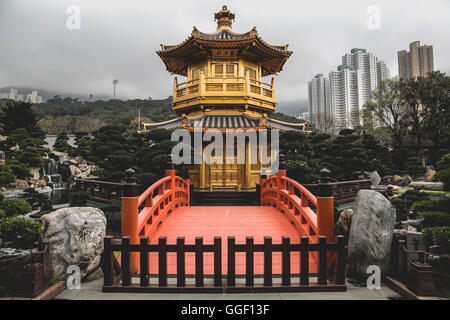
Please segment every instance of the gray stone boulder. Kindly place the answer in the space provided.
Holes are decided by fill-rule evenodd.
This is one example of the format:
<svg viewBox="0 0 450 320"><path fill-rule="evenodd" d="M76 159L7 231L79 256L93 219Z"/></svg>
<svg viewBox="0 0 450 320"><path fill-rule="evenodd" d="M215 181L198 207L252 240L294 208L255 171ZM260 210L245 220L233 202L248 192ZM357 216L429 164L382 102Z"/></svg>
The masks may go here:
<svg viewBox="0 0 450 320"><path fill-rule="evenodd" d="M376 265L380 267L382 274L385 274L388 269L390 251L396 217L396 211L393 205L382 195L376 191L368 190L362 190L357 193L354 207L354 211L349 235L348 252L349 272L349 276L358 281L364 282L368 279L367 267L371 265Z"/></svg>
<svg viewBox="0 0 450 320"><path fill-rule="evenodd" d="M41 221L43 226L43 243L48 244L50 250L52 265L52 278L59 280L65 279L68 266L75 265L80 268L82 279L90 278L92 280L91 274L96 274L98 278L102 275L100 265L101 255L103 251L103 240L106 234L106 219L104 214L99 208L83 207L73 207L60 209L41 217Z"/></svg>
<svg viewBox="0 0 450 320"><path fill-rule="evenodd" d="M379 185L381 181L381 178L377 171L373 171L373 173L372 171L370 175L371 183L374 187L375 186Z"/></svg>

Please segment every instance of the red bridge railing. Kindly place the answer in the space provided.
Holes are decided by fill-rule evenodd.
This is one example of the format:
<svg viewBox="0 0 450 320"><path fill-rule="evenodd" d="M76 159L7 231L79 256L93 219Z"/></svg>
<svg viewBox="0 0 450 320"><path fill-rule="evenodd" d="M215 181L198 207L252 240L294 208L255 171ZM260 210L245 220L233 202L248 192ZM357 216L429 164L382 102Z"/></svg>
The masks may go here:
<svg viewBox="0 0 450 320"><path fill-rule="evenodd" d="M139 196L137 194L134 172L130 171L124 186L122 201L122 237L129 236L132 244L138 244L141 237L146 237L150 238L155 234L158 227L167 217L171 213L180 206L189 206L190 202L190 183L189 178L185 180L175 175L175 170L166 170L166 176L155 183ZM135 274L139 269L139 257L137 253L132 253L130 260L130 271Z"/></svg>
<svg viewBox="0 0 450 320"><path fill-rule="evenodd" d="M309 238L310 242L317 243L319 236L324 236L330 242L335 241L334 228L334 207L332 193L332 188L328 178L329 171L325 169L321 171L321 181L318 186L320 191L316 198L309 190L297 182L287 177L285 170L279 170L276 176L261 180L261 206L271 206L282 212L285 216L294 226L301 236L305 236ZM328 266L331 267L334 259L333 255L329 255L329 262ZM313 254L313 259L317 260L317 256Z"/></svg>
<svg viewBox="0 0 450 320"><path fill-rule="evenodd" d="M333 198L331 194L331 185L325 176L328 171L322 171L322 180L319 186L319 195L316 197L306 188L297 182L287 177L285 170L279 170L276 176L261 181L261 205L266 206L273 206L283 213L292 222L299 233L303 236L308 236L311 241L316 242L318 236L326 236L328 241L334 241L334 213Z"/></svg>

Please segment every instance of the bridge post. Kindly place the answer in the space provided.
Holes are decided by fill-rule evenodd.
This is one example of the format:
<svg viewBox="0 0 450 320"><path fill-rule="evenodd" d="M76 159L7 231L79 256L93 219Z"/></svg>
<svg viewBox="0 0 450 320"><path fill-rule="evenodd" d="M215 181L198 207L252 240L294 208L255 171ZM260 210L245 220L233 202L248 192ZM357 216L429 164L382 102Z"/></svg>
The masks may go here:
<svg viewBox="0 0 450 320"><path fill-rule="evenodd" d="M174 202L175 204L175 174L176 174L175 170L166 170L166 176L170 176L171 177L170 184L171 195L172 201L171 199L170 207L172 212L174 211L175 207Z"/></svg>
<svg viewBox="0 0 450 320"><path fill-rule="evenodd" d="M190 179L185 179L187 196L187 202L189 207L191 205L191 201L190 199L191 195L190 190L191 188Z"/></svg>
<svg viewBox="0 0 450 320"><path fill-rule="evenodd" d="M130 244L139 244L138 225L138 191L136 181L135 171L130 168L125 171L125 180L123 185L122 206L121 237L130 237ZM130 256L130 274L136 274L139 270L139 253L133 252Z"/></svg>
<svg viewBox="0 0 450 320"><path fill-rule="evenodd" d="M278 170L277 175L276 182L277 180L277 209L279 210L281 209L279 204L281 203L281 190L284 190L285 186L282 189L282 182L281 177L285 177L286 175L286 170Z"/></svg>
<svg viewBox="0 0 450 320"><path fill-rule="evenodd" d="M332 195L332 186L330 176L330 171L326 169L322 169L320 172L320 178L318 187L317 210L318 236L326 236L328 242L334 242L334 202L333 204L334 199Z"/></svg>

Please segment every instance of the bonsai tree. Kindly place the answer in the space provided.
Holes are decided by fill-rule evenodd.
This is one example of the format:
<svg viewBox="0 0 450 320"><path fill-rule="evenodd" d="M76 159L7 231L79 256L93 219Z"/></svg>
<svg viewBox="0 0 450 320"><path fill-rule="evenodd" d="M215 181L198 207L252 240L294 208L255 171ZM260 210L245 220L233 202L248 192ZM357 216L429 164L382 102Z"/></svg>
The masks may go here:
<svg viewBox="0 0 450 320"><path fill-rule="evenodd" d="M444 183L444 190L446 191L450 191L450 153L444 156L436 165L438 170L437 174L433 177L433 181L440 181Z"/></svg>
<svg viewBox="0 0 450 320"><path fill-rule="evenodd" d="M409 174L414 178L416 178L424 174L425 172L424 168L421 161L416 157L409 157L405 163L405 173Z"/></svg>

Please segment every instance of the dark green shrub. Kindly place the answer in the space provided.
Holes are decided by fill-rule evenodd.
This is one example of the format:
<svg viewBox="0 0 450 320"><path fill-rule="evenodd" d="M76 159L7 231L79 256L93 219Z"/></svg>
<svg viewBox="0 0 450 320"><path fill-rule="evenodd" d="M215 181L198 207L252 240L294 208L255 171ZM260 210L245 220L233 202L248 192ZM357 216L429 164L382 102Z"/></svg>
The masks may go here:
<svg viewBox="0 0 450 320"><path fill-rule="evenodd" d="M0 194L0 203L4 201L5 198L3 194L1 192Z"/></svg>
<svg viewBox="0 0 450 320"><path fill-rule="evenodd" d="M87 201L89 197L89 193L82 191L78 192L72 192L69 194L69 198L70 206L73 207L80 207L85 206Z"/></svg>
<svg viewBox="0 0 450 320"><path fill-rule="evenodd" d="M450 238L450 226L443 226L439 227L431 227L423 229L422 231L424 238L425 241L427 245L438 245L448 243L448 242Z"/></svg>
<svg viewBox="0 0 450 320"><path fill-rule="evenodd" d="M6 215L3 209L0 209L0 220L6 218Z"/></svg>
<svg viewBox="0 0 450 320"><path fill-rule="evenodd" d="M19 215L24 215L32 211L32 207L31 206L27 201L20 199L8 199L0 203L0 209L4 209L6 216L11 217Z"/></svg>
<svg viewBox="0 0 450 320"><path fill-rule="evenodd" d="M450 198L448 197L443 199L433 201L431 200L424 200L416 202L412 205L411 210L415 212L440 211L450 213Z"/></svg>
<svg viewBox="0 0 450 320"><path fill-rule="evenodd" d="M449 213L441 212L425 212L423 215L423 219L420 225L422 229L425 228L439 226L450 226L450 215Z"/></svg>
<svg viewBox="0 0 450 320"><path fill-rule="evenodd" d="M399 198L391 200L392 206L393 204L396 210L396 222L399 222L407 220L408 210L409 212L409 206L407 202L404 199Z"/></svg>
<svg viewBox="0 0 450 320"><path fill-rule="evenodd" d="M409 174L414 178L421 176L425 173L425 170L419 158L415 157L410 157L406 160L405 164L404 171L405 174Z"/></svg>
<svg viewBox="0 0 450 320"><path fill-rule="evenodd" d="M19 244L20 247L25 248L33 247L34 243L39 241L42 228L41 224L30 219L25 218L13 217L7 217L0 220L0 238L2 238L4 242L16 242L17 237L19 236L22 238Z"/></svg>
<svg viewBox="0 0 450 320"><path fill-rule="evenodd" d="M10 159L12 160L7 160L7 166L10 167L13 173L17 178L21 179L25 179L29 177L30 176L30 172L27 166L16 159Z"/></svg>
<svg viewBox="0 0 450 320"><path fill-rule="evenodd" d="M16 181L16 177L12 172L11 168L8 168L10 167L4 165L0 165L0 185L7 185Z"/></svg>
<svg viewBox="0 0 450 320"><path fill-rule="evenodd" d="M397 222L405 221L406 220L411 207L415 202L422 200L428 199L428 195L417 190L408 190L400 198L394 199L391 202L395 208L397 213L396 218ZM432 211L431 209L427 211Z"/></svg>
<svg viewBox="0 0 450 320"><path fill-rule="evenodd" d="M444 184L444 190L446 191L450 191L450 169L445 169L447 170L442 170L437 172L433 177L433 181L438 182L443 182Z"/></svg>

